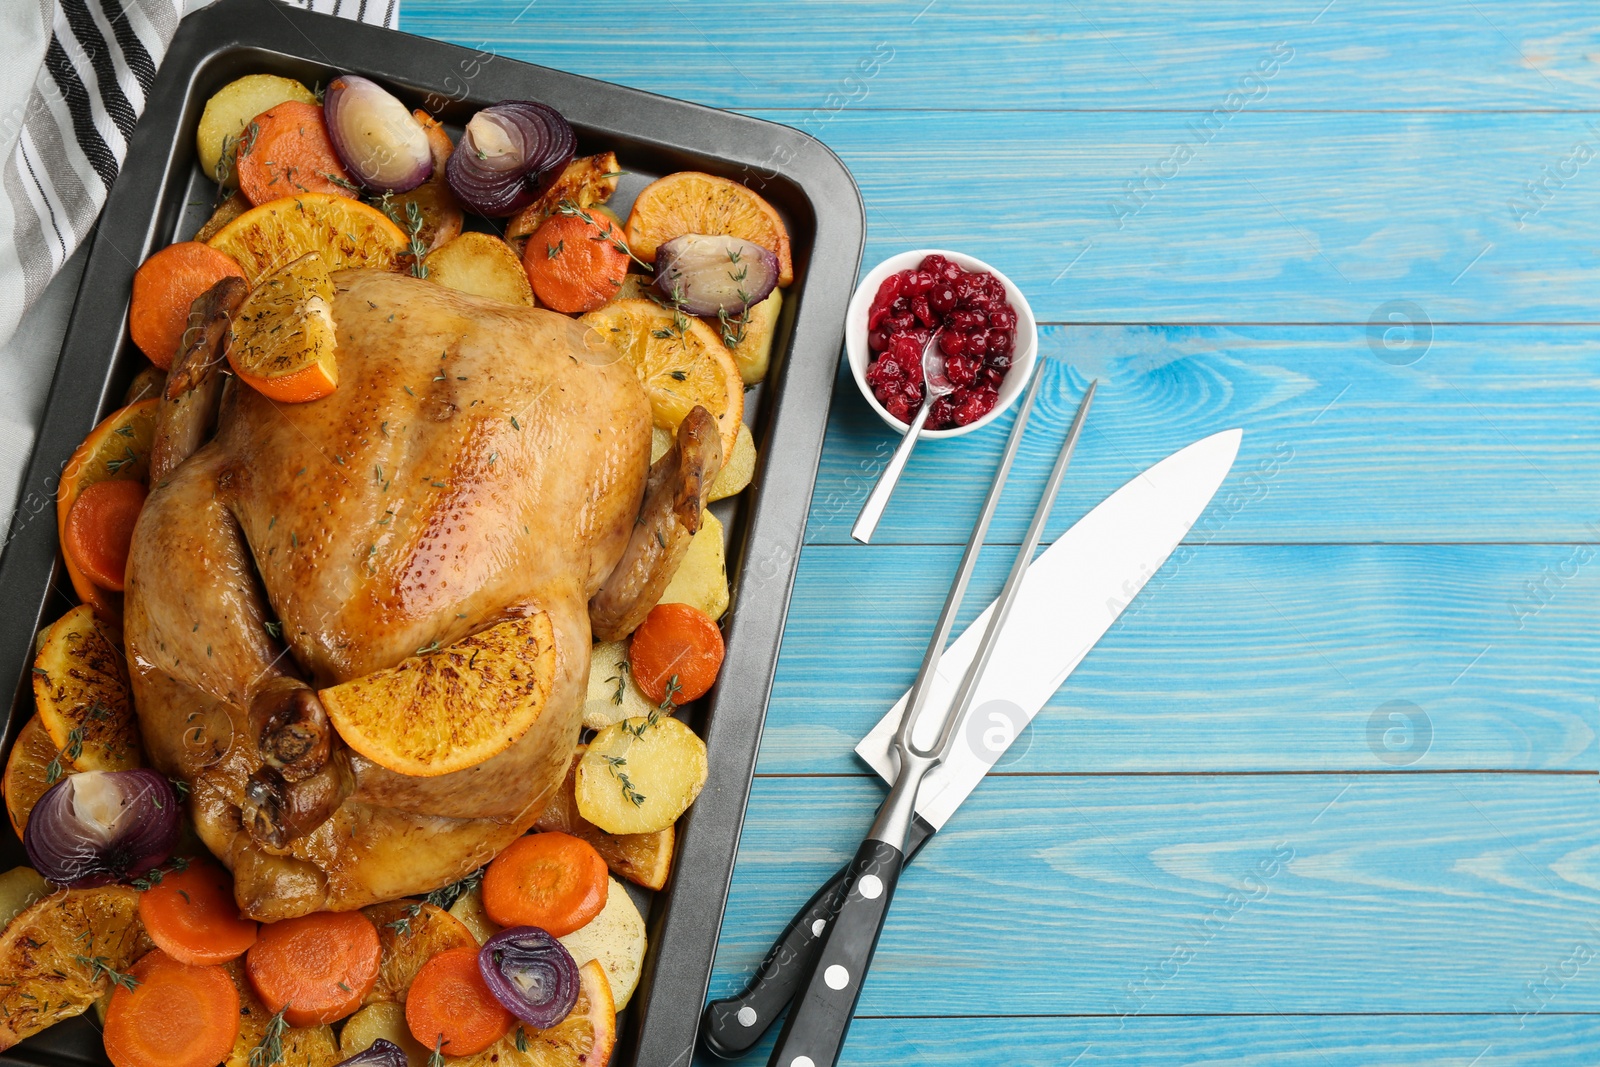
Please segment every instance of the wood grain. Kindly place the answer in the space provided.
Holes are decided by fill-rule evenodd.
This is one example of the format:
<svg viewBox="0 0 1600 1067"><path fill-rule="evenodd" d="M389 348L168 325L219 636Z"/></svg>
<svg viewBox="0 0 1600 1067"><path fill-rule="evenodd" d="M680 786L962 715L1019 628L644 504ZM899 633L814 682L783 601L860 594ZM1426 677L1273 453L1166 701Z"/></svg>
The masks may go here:
<svg viewBox="0 0 1600 1067"><path fill-rule="evenodd" d="M1600 621L1600 558L1580 567L1569 546L1206 546L1167 564L996 767L1004 773L1523 769L1600 771L1594 694L1600 690L1600 663L1592 652ZM959 558L959 547L811 546L803 553L757 770L764 774L862 773L852 747L910 686ZM961 628L999 591L1013 550L997 547L984 555L963 609ZM1389 714L1397 711L1419 720L1412 735ZM1542 605L1525 592L1528 581L1545 589Z"/></svg>
<svg viewBox="0 0 1600 1067"><path fill-rule="evenodd" d="M858 1017L852 1026L841 1064L847 1067L965 1067L980 1063L1003 1063L1017 1067L1099 1067L1105 1065L1225 1064L1229 1067L1358 1067L1416 1065L1471 1067L1569 1067L1576 1049L1593 1047L1600 1038L1600 1022L1585 1015L1496 1016L1492 1015L1242 1016L1147 1016L1132 1020L1075 1017L937 1018L922 1016L896 1018ZM775 1030L743 1062L764 1065L776 1036ZM703 1067L726 1063L702 1053L695 1063Z"/></svg>
<svg viewBox="0 0 1600 1067"><path fill-rule="evenodd" d="M1404 775L1002 777L985 783L903 877L860 1006L864 1015L1519 1012L1537 1007L1524 986L1554 972L1542 1002L1548 1011L1600 1011L1600 971L1574 947L1600 954L1600 838L1593 775ZM756 781L712 985L714 997L733 990L809 892L852 855L884 791L875 783L852 778L781 778Z"/></svg>
<svg viewBox="0 0 1600 1067"><path fill-rule="evenodd" d="M1280 41L1295 52L1263 105L1276 108L1592 108L1600 71L1593 58L1600 42L1591 7L1579 2L1495 5L1448 0L1421 6L1401 0L1326 5L1320 0L1267 7L1236 0L1197 7L1168 0L1119 6L1045 3L996 6L977 0L913 0L909 2L813 0L768 4L716 0L620 3L599 20L594 5L565 0L500 0L490 3L407 0L401 6L402 29L584 74L721 107L784 107L806 112L840 106L882 108L1170 108L1211 109ZM858 63L876 52L893 58L865 77Z"/></svg>
<svg viewBox="0 0 1600 1067"><path fill-rule="evenodd" d="M990 537L1018 543L1088 377L1101 380L1095 403L1052 519L1047 541L1137 473L1194 440L1227 427L1243 427L1244 440L1231 476L1192 539L1222 542L1594 542L1600 539L1600 383L1594 356L1600 328L1439 326L1418 362L1399 367L1375 356L1364 327L1048 327L1040 339L1049 375ZM966 438L919 444L874 537L874 543L963 543L976 517L1013 421L1010 415ZM849 543L849 528L896 439L841 370L807 534L809 543Z"/></svg>

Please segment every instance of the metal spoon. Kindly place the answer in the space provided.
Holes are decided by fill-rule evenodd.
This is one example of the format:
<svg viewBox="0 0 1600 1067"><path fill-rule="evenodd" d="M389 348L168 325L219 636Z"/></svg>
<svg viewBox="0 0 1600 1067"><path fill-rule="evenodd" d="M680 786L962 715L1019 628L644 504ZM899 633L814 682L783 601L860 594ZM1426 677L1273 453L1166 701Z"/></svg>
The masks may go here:
<svg viewBox="0 0 1600 1067"><path fill-rule="evenodd" d="M868 543L886 507L936 399L951 393L954 388L946 376L946 358L936 343L943 327L939 327L930 337L921 355L925 397L902 440L882 472L864 504L851 532L852 539L864 544Z"/></svg>

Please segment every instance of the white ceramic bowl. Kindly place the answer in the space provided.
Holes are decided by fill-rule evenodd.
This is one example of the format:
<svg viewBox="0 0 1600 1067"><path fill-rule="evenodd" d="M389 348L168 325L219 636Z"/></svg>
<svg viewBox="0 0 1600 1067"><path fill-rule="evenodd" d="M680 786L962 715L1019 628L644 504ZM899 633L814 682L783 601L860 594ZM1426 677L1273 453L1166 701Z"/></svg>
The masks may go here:
<svg viewBox="0 0 1600 1067"><path fill-rule="evenodd" d="M899 271L917 266L925 256L936 254L941 255L970 271L984 271L999 278L1018 317L1013 363L998 391L998 399L992 411L970 424L937 431L923 430L920 439L937 440L962 436L987 426L1014 404L1025 388L1034 370L1037 351L1037 326L1029 303L1018 287L1001 271L970 255L944 249L919 249L900 253L883 261L866 274L853 295L847 310L845 328L846 355L858 389L871 407L895 432L904 435L909 425L896 419L879 403L866 379L866 373L872 359L868 343L867 318L872 303L884 279Z"/></svg>

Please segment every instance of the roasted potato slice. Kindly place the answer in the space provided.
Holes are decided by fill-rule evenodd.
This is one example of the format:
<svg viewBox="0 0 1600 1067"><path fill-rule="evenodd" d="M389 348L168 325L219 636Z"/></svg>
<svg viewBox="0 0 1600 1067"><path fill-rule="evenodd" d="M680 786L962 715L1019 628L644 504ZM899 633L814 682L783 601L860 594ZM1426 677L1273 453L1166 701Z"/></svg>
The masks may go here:
<svg viewBox="0 0 1600 1067"><path fill-rule="evenodd" d="M36 901L8 924L0 938L0 1051L57 1022L82 1013L110 988L114 976L125 972L150 945L137 918L137 891L128 886L109 886L90 889L63 890Z"/></svg>
<svg viewBox="0 0 1600 1067"><path fill-rule="evenodd" d="M746 488L752 480L757 460L757 453L750 428L741 422L732 455L725 458L724 465L720 468L707 493L707 500L715 501L734 495Z"/></svg>
<svg viewBox="0 0 1600 1067"><path fill-rule="evenodd" d="M425 257L424 261L429 279L452 289L507 304L519 306L534 306L535 302L527 275L515 253L505 242L492 235L468 231L459 235Z"/></svg>
<svg viewBox="0 0 1600 1067"><path fill-rule="evenodd" d="M197 146L200 164L205 173L220 185L228 186L233 183L234 158L239 140L249 138L248 126L255 117L278 104L288 101L315 103L317 97L300 82L270 74L251 74L238 79L225 86L208 100L203 110L197 130Z"/></svg>
<svg viewBox="0 0 1600 1067"><path fill-rule="evenodd" d="M537 720L554 683L556 659L552 626L547 614L540 612L528 617L510 620L443 648L428 646L396 665L321 691L320 698L341 738L353 749L389 770L420 777L436 776L471 767L507 749Z"/></svg>
<svg viewBox="0 0 1600 1067"><path fill-rule="evenodd" d="M646 949L646 933L644 921L624 886L612 878L606 904L599 914L585 926L558 939L580 967L593 960L598 961L606 973L617 1011L624 1009L637 986Z"/></svg>
<svg viewBox="0 0 1600 1067"><path fill-rule="evenodd" d="M574 791L579 814L599 828L613 834L649 833L666 829L688 808L705 784L708 768L705 744L686 724L667 715L661 714L618 722L595 735L577 766Z"/></svg>
<svg viewBox="0 0 1600 1067"><path fill-rule="evenodd" d="M469 930L480 945L500 929L488 916L483 906L481 884L474 885L459 896L449 909L449 913L460 921Z"/></svg>
<svg viewBox="0 0 1600 1067"><path fill-rule="evenodd" d="M239 1031L233 1047L222 1067L253 1067L250 1056L262 1043L274 1014L259 1000L247 976L243 958L221 965L227 970L239 993L240 1003L240 1020ZM279 1036L283 1053L277 1067L332 1067L342 1059L338 1042L330 1025L308 1027L284 1026Z"/></svg>
<svg viewBox="0 0 1600 1067"><path fill-rule="evenodd" d="M782 306L782 290L774 290L768 297L747 310L743 320L710 323L719 333L738 365L743 381L748 385L762 381L768 372L777 323Z"/></svg>
<svg viewBox="0 0 1600 1067"><path fill-rule="evenodd" d="M0 874L0 930L4 929L10 922L35 902L52 892L50 884L31 867L20 866Z"/></svg>
<svg viewBox="0 0 1600 1067"><path fill-rule="evenodd" d="M714 620L720 618L727 610L730 598L726 567L723 525L710 511L703 511L700 529L692 535L688 550L660 599L659 603L684 603L696 608Z"/></svg>
<svg viewBox="0 0 1600 1067"><path fill-rule="evenodd" d="M671 826L653 833L615 835L605 832L579 814L575 797L575 783L578 764L587 748L579 745L565 780L535 825L539 831L559 831L583 839L598 851L614 874L651 889L658 890L664 887L670 870L675 842L675 829Z"/></svg>
<svg viewBox="0 0 1600 1067"><path fill-rule="evenodd" d="M430 903L414 900L398 900L367 907L363 911L378 930L381 952L378 978L372 990L363 1001L363 1006L390 1000L403 1004L412 981L420 967L435 954L449 949L479 945L478 940L470 929L450 913Z"/></svg>
<svg viewBox="0 0 1600 1067"><path fill-rule="evenodd" d="M124 405L130 405L142 400L160 397L164 390L168 372L152 365L148 365L137 374L125 394Z"/></svg>
<svg viewBox="0 0 1600 1067"><path fill-rule="evenodd" d="M345 1021L339 1037L339 1054L342 1059L347 1059L365 1050L378 1040L387 1040L399 1047L406 1055L409 1067L427 1067L431 1059L430 1051L413 1037L406 1022L403 1005L395 1002L382 1002L368 1005L355 1013Z"/></svg>
<svg viewBox="0 0 1600 1067"><path fill-rule="evenodd" d="M40 798L62 775L75 769L66 752L55 746L38 717L34 716L24 725L13 747L7 763L3 783L4 798L9 819L18 837L23 837L29 813Z"/></svg>
<svg viewBox="0 0 1600 1067"><path fill-rule="evenodd" d="M629 669L627 656L628 640L624 640L595 644L591 653L588 690L583 719L585 728L598 730L622 720L649 714L657 706L639 688Z"/></svg>
<svg viewBox="0 0 1600 1067"><path fill-rule="evenodd" d="M558 204L565 200L582 210L602 204L616 192L620 169L615 153L607 151L594 156L575 158L552 186L536 201L520 211L509 221L505 234L506 240L520 253L527 238L554 213ZM621 228L619 224L617 228L620 237Z"/></svg>
<svg viewBox="0 0 1600 1067"><path fill-rule="evenodd" d="M31 678L40 721L56 748L63 751L77 770L122 770L143 765L143 754L129 690L124 657L115 639L87 604L70 610L47 630L35 659Z"/></svg>

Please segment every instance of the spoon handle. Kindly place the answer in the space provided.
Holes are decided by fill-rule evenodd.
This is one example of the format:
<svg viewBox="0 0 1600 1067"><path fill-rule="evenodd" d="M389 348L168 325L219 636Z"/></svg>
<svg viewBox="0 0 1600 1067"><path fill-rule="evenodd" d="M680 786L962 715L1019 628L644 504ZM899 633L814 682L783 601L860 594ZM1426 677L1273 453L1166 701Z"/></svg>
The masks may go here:
<svg viewBox="0 0 1600 1067"><path fill-rule="evenodd" d="M869 543L930 412L933 398L930 393L924 400L901 442L883 470L863 506L851 533L853 539L864 544Z"/></svg>

